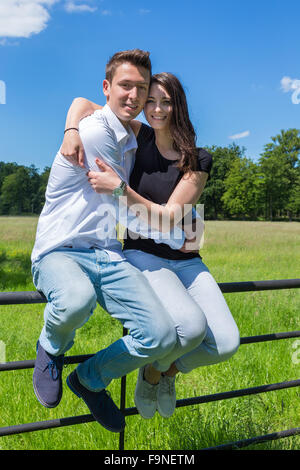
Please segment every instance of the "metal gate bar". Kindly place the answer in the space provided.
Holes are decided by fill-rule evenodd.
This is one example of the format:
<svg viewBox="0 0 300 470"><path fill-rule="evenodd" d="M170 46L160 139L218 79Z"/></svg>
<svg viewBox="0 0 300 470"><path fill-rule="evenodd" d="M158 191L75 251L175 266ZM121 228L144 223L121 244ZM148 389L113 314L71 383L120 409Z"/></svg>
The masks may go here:
<svg viewBox="0 0 300 470"><path fill-rule="evenodd" d="M255 336L244 337L240 338L240 344L250 344L277 340L300 337L300 330L295 330L297 331L268 334ZM5 371L20 370L34 368L35 360L25 360L23 361L13 361L4 363L0 363L0 372ZM92 357L95 354L89 354L87 355L82 355L66 356L64 359L64 364L67 365L80 363ZM124 327L123 331L123 335L126 335L128 333Z"/></svg>
<svg viewBox="0 0 300 470"><path fill-rule="evenodd" d="M296 387L300 386L300 380L294 380L277 383L264 385L248 388L195 397L178 400L177 399L176 408L224 400L234 398L263 393L290 388ZM0 428L0 436L4 436L23 433L67 426L76 424L80 424L95 421L92 415L88 414L89 415L83 415L56 419L11 426ZM136 407L132 407L124 409L124 416L132 416L138 414Z"/></svg>
<svg viewBox="0 0 300 470"><path fill-rule="evenodd" d="M289 437L300 434L300 428L293 428L288 430L276 432L265 435L255 437L247 439L235 441L230 443L212 447L200 449L204 451L209 450L232 450L240 448L246 447L252 444L257 444L273 440Z"/></svg>
<svg viewBox="0 0 300 470"><path fill-rule="evenodd" d="M283 289L300 288L300 279L286 279L282 280L251 281L242 282L217 283L223 293L234 293L254 291L277 290ZM37 303L45 303L48 301L41 292L35 291L25 291L21 292L0 292L0 305L32 304Z"/></svg>

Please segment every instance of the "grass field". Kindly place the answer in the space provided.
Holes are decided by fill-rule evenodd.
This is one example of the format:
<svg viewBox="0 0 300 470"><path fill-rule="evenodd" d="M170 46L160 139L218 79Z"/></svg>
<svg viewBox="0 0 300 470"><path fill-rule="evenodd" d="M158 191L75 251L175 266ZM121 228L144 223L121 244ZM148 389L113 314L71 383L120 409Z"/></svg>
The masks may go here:
<svg viewBox="0 0 300 470"><path fill-rule="evenodd" d="M126 417L125 449L176 450L193 450L300 426L299 400L300 392L298 388L284 390L177 409L171 418L165 420L156 414L154 418L146 421L139 416ZM299 278L300 258L300 223L286 223L210 221L206 223L205 244L201 252L203 259L218 282L244 281ZM299 378L300 363L292 359L296 343L295 338L256 344L242 345L234 357L222 364L200 368L187 375L179 374L177 380L177 399L238 389ZM239 327L241 336L248 336L298 330L300 289L226 294L226 299ZM77 399L65 386L63 398L58 408L50 410L43 408L36 400L32 387L32 370L0 372L0 426L5 426L77 415L87 414L88 410L82 401ZM30 254L33 245L37 218L0 217L0 291L34 290L30 270ZM0 449L87 449L118 449L118 436L107 431L95 422L73 426L0 438ZM11 361L35 358L35 347L43 322L43 305L0 306L0 340L6 345L6 361ZM75 344L69 354L83 354L95 352L121 336L121 326L98 306L90 320L77 333ZM269 449L300 450L300 436L295 436L246 448L251 449ZM134 406L133 395L137 375L136 370L127 376L127 407ZM120 381L116 380L109 388L114 399L119 404ZM70 365L63 372L64 379L75 366Z"/></svg>

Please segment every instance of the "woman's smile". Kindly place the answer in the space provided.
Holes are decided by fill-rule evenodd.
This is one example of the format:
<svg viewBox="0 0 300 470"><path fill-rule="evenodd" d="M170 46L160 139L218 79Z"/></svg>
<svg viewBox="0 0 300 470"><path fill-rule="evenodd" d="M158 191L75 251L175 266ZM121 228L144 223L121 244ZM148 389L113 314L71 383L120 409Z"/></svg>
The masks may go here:
<svg viewBox="0 0 300 470"><path fill-rule="evenodd" d="M145 105L144 110L145 116L150 125L154 128L161 129L161 125L163 124L164 128L168 127L173 111L170 97L166 90L161 86L155 83L151 87L147 101Z"/></svg>

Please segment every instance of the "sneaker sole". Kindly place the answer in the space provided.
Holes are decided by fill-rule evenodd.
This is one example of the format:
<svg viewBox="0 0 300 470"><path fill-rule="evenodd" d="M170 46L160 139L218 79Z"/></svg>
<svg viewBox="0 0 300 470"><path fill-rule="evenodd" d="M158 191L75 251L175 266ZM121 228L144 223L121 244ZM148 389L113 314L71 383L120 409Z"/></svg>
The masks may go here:
<svg viewBox="0 0 300 470"><path fill-rule="evenodd" d="M51 405L43 401L43 400L40 396L36 387L35 381L33 376L33 387L35 395L40 404L46 408L54 408L58 406L62 398L62 393L58 400L58 401Z"/></svg>
<svg viewBox="0 0 300 470"><path fill-rule="evenodd" d="M171 414L167 414L162 411L159 406L160 405L157 405L157 409L160 415L161 416L165 418L169 418L174 414L175 408L174 409L172 413Z"/></svg>
<svg viewBox="0 0 300 470"><path fill-rule="evenodd" d="M77 396L77 397L82 398L82 397L77 390L76 391L74 387L71 383L70 376L68 376L66 380L66 382L71 391Z"/></svg>

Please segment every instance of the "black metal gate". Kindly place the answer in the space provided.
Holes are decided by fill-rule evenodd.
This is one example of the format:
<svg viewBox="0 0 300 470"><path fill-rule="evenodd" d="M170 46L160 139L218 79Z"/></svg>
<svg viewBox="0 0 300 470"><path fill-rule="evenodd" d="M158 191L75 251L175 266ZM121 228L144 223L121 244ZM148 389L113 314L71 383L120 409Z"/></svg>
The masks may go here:
<svg viewBox="0 0 300 470"><path fill-rule="evenodd" d="M295 387L300 386L300 379L264 385L214 394L188 398L177 400L176 407L181 407L251 395ZM10 426L0 428L0 437L5 436L54 428L90 422L95 421L91 414L68 417L57 419ZM248 282L219 283L219 287L223 293L231 293L283 289L300 288L300 279L289 279L285 280L252 281ZM258 443L292 436L300 433L300 428L293 428L265 435L255 437L224 444L218 446L207 448L201 450L235 449ZM46 303L45 297L40 293L36 291L31 291L27 292L6 292L0 293L0 305ZM241 338L241 345L300 337L300 331L272 333L264 335L244 337ZM20 361L10 362L0 364L0 371L6 371L26 369L34 367L35 360L24 360ZM125 416L129 416L138 414L136 407L126 408L126 377L122 377L121 382L121 399L120 408ZM82 362L93 355L65 356L65 364L74 364ZM125 436L124 431L120 433L119 444L119 450L124 450L124 438ZM127 334L127 330L123 327L123 335Z"/></svg>

